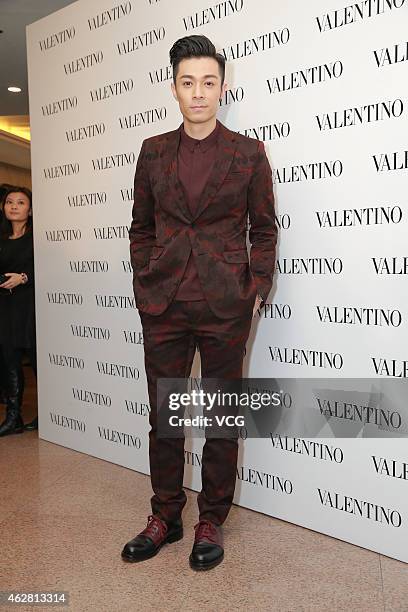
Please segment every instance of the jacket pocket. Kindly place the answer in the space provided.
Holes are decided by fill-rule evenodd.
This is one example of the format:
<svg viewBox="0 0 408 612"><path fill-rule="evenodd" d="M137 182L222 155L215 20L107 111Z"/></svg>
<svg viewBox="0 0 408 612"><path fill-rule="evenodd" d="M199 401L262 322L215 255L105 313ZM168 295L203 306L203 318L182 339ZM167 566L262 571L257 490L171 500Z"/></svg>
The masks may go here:
<svg viewBox="0 0 408 612"><path fill-rule="evenodd" d="M223 256L225 260L226 261L230 263L245 263L249 261L248 253L246 247L245 249L241 249L226 251L223 252Z"/></svg>

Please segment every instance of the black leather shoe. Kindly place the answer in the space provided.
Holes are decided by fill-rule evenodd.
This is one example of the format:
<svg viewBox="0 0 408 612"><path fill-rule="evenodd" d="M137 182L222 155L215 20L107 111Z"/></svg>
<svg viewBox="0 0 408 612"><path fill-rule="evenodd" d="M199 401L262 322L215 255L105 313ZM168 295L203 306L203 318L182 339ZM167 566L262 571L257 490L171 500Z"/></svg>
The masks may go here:
<svg viewBox="0 0 408 612"><path fill-rule="evenodd" d="M6 419L1 423L0 428L0 437L6 436L6 435L22 433L24 432L24 424L21 416L19 412L11 409L8 406Z"/></svg>
<svg viewBox="0 0 408 612"><path fill-rule="evenodd" d="M195 570L205 570L213 568L223 561L224 556L222 527L206 520L201 520L194 526L195 532L195 539L192 551L189 558L191 568Z"/></svg>
<svg viewBox="0 0 408 612"><path fill-rule="evenodd" d="M156 515L149 515L147 527L133 539L126 544L121 553L122 559L126 561L135 562L146 560L156 555L165 543L171 543L180 540L183 536L183 526L181 518L168 524Z"/></svg>
<svg viewBox="0 0 408 612"><path fill-rule="evenodd" d="M31 422L24 425L24 429L29 431L38 429L38 416L36 416Z"/></svg>

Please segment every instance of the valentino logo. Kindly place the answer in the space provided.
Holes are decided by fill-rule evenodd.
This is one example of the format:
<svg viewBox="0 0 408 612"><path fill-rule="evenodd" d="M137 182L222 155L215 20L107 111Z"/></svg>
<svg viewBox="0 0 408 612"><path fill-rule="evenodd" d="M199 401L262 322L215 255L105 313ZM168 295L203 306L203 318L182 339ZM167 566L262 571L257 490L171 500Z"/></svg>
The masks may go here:
<svg viewBox="0 0 408 612"><path fill-rule="evenodd" d="M78 99L76 95L71 97L63 98L63 99L48 103L48 104L41 106L43 116L49 116L53 115L73 109L77 108L78 104Z"/></svg>
<svg viewBox="0 0 408 612"><path fill-rule="evenodd" d="M111 407L112 403L112 400L110 396L99 392L95 392L83 389L77 388L72 388L72 392L74 399L86 403L90 403L99 406L107 407Z"/></svg>
<svg viewBox="0 0 408 612"><path fill-rule="evenodd" d="M408 360L389 359L372 357L371 360L372 361L375 373L377 376L381 376L403 378L408 378Z"/></svg>
<svg viewBox="0 0 408 612"><path fill-rule="evenodd" d="M227 89L219 101L219 107L226 106L234 103L241 102L244 98L245 93L243 87L236 87L238 88Z"/></svg>
<svg viewBox="0 0 408 612"><path fill-rule="evenodd" d="M342 354L309 349L304 349L273 346L275 347L268 346L271 360L277 362L292 365L298 365L341 370L343 366L343 359Z"/></svg>
<svg viewBox="0 0 408 612"><path fill-rule="evenodd" d="M83 298L82 294L76 293L52 292L47 292L48 302L53 304L66 305L83 305Z"/></svg>
<svg viewBox="0 0 408 612"><path fill-rule="evenodd" d="M341 78L343 71L343 63L338 59L337 61L316 66L306 68L266 80L268 88L269 94L279 93L315 84L324 82L328 80Z"/></svg>
<svg viewBox="0 0 408 612"><path fill-rule="evenodd" d="M144 416L148 416L150 414L151 410L149 405L145 403L129 400L125 400L126 411L136 415Z"/></svg>
<svg viewBox="0 0 408 612"><path fill-rule="evenodd" d="M343 270L343 264L341 258L283 258L276 261L276 269L281 274L341 274Z"/></svg>
<svg viewBox="0 0 408 612"><path fill-rule="evenodd" d="M264 141L269 141L282 138L287 138L290 133L290 125L287 121L282 123L265 125L252 128L247 128L241 131L237 130L237 132L256 139Z"/></svg>
<svg viewBox="0 0 408 612"><path fill-rule="evenodd" d="M237 467L237 476L238 480L251 484L273 490L280 493L291 494L293 493L293 485L291 481L282 477L244 466Z"/></svg>
<svg viewBox="0 0 408 612"><path fill-rule="evenodd" d="M133 187L131 188L125 188L120 190L121 192L121 197L123 202L133 201L134 197L134 191Z"/></svg>
<svg viewBox="0 0 408 612"><path fill-rule="evenodd" d="M102 27L123 17L129 15L132 9L131 1L127 1L113 7L100 13L95 16L88 18L88 26L91 31L98 28Z"/></svg>
<svg viewBox="0 0 408 612"><path fill-rule="evenodd" d="M372 155L375 166L376 172L393 171L404 170L408 169L408 150L403 151L391 153L384 153L377 155Z"/></svg>
<svg viewBox="0 0 408 612"><path fill-rule="evenodd" d="M134 366L112 363L97 361L97 368L99 373L105 375L122 377L127 379L138 380L140 375L138 368Z"/></svg>
<svg viewBox="0 0 408 612"><path fill-rule="evenodd" d="M127 165L134 165L135 161L135 155L133 151L129 153L120 153L113 155L104 156L96 159L92 159L92 165L94 170L105 170L119 167L123 167Z"/></svg>
<svg viewBox="0 0 408 612"><path fill-rule="evenodd" d="M80 273L102 273L108 272L109 268L109 264L107 260L70 260L69 264L71 272Z"/></svg>
<svg viewBox="0 0 408 612"><path fill-rule="evenodd" d="M68 195L68 203L70 207L92 206L100 204L105 204L107 200L107 196L106 192L94 192L82 194Z"/></svg>
<svg viewBox="0 0 408 612"><path fill-rule="evenodd" d="M227 61L231 61L248 56L274 48L277 46L288 44L290 37L290 32L288 28L283 28L283 29L259 35L252 38L237 42L232 45L223 48L221 51Z"/></svg>
<svg viewBox="0 0 408 612"><path fill-rule="evenodd" d="M316 18L319 31L323 32L358 22L367 18L378 16L389 10L401 8L404 4L406 0L365 0L357 2L350 6L335 10Z"/></svg>
<svg viewBox="0 0 408 612"><path fill-rule="evenodd" d="M391 101L381 102L342 110L315 116L320 131L329 130L352 126L379 121L392 118L398 118L404 113L404 105L402 99L398 99Z"/></svg>
<svg viewBox="0 0 408 612"><path fill-rule="evenodd" d="M66 415L57 414L50 412L50 419L52 423L61 427L67 428L77 432L78 431L84 433L86 430L86 426L85 422L74 418L65 416Z"/></svg>
<svg viewBox="0 0 408 612"><path fill-rule="evenodd" d="M172 67L171 65L167 65L167 66L159 68L153 71L149 71L149 75L150 81L152 85L160 83L169 80L173 78Z"/></svg>
<svg viewBox="0 0 408 612"><path fill-rule="evenodd" d="M45 230L47 241L56 242L69 241L76 240L80 240L82 236L81 229L62 229L60 230Z"/></svg>
<svg viewBox="0 0 408 612"><path fill-rule="evenodd" d="M392 459L388 459L381 457L372 456L373 463L375 471L380 475L391 477L404 480L408 480L408 463L403 462Z"/></svg>
<svg viewBox="0 0 408 612"><path fill-rule="evenodd" d="M320 306L316 306L319 321L323 323L327 323L376 326L386 326L399 327L402 322L402 316L400 311L396 309L392 310L386 309L363 307L358 307Z"/></svg>
<svg viewBox="0 0 408 612"><path fill-rule="evenodd" d="M318 488L319 499L322 506L327 506L334 509L352 514L358 517L393 526L394 527L400 527L402 523L402 519L400 513L396 510L392 510L376 504L335 492Z"/></svg>
<svg viewBox="0 0 408 612"><path fill-rule="evenodd" d="M105 340L110 340L110 330L107 328L98 327L75 324L71 324L70 326L73 337L78 337L86 339Z"/></svg>
<svg viewBox="0 0 408 612"><path fill-rule="evenodd" d="M274 183L288 183L312 180L320 180L330 178L337 178L341 176L343 172L343 163L339 160L309 163L276 169L272 168L272 175Z"/></svg>
<svg viewBox="0 0 408 612"><path fill-rule="evenodd" d="M301 438L289 438L286 436L282 436L278 433L270 433L271 442L273 447L277 449L309 456L316 459L323 460L333 461L337 463L342 463L344 458L342 449L339 447L335 447L325 444Z"/></svg>
<svg viewBox="0 0 408 612"><path fill-rule="evenodd" d="M123 332L124 338L126 343L137 344L143 344L143 335L142 331L128 330L123 330Z"/></svg>
<svg viewBox="0 0 408 612"><path fill-rule="evenodd" d="M75 142L92 138L96 136L103 135L106 130L106 124L102 122L97 124L92 124L82 127L76 128L69 130L65 130L66 137L68 142Z"/></svg>
<svg viewBox="0 0 408 612"><path fill-rule="evenodd" d="M49 168L43 168L44 175L46 179L51 179L62 178L67 176L71 176L79 173L80 169L80 166L78 162L74 163L70 163L61 165L54 166Z"/></svg>
<svg viewBox="0 0 408 612"><path fill-rule="evenodd" d="M119 55L127 54L152 45L164 39L166 34L164 26L161 26L148 31L142 34L137 35L124 41L117 43L117 48Z"/></svg>
<svg viewBox="0 0 408 612"><path fill-rule="evenodd" d="M73 74L78 72L92 67L99 64L103 61L103 51L97 51L75 59L70 62L64 64L64 70L66 75Z"/></svg>
<svg viewBox="0 0 408 612"><path fill-rule="evenodd" d="M407 42L396 44L392 47L379 49L373 51L374 56L377 67L380 68L394 64L403 62L408 60L408 40Z"/></svg>
<svg viewBox="0 0 408 612"><path fill-rule="evenodd" d="M129 296L107 295L101 295L97 294L95 297L97 306L105 308L122 308L120 309L136 308L135 301L134 297Z"/></svg>
<svg viewBox="0 0 408 612"><path fill-rule="evenodd" d="M373 263L376 274L394 274L399 275L408 274L408 256L401 257L371 258Z"/></svg>
<svg viewBox="0 0 408 612"><path fill-rule="evenodd" d="M381 428L398 429L401 427L402 423L401 415L397 412L376 407L329 399L316 397L320 413L326 417L335 418L357 422L365 425L370 424L375 425Z"/></svg>
<svg viewBox="0 0 408 612"><path fill-rule="evenodd" d="M111 239L129 239L129 226L121 225L121 226L93 227L95 238L104 240Z"/></svg>
<svg viewBox="0 0 408 612"><path fill-rule="evenodd" d="M201 467L202 461L202 456L195 452L184 450L184 463L188 465L196 466Z"/></svg>
<svg viewBox="0 0 408 612"><path fill-rule="evenodd" d="M285 304L265 303L263 307L259 313L258 312L259 316L263 316L264 318L273 319L280 319L289 320L292 315L292 310L289 304Z"/></svg>
<svg viewBox="0 0 408 612"><path fill-rule="evenodd" d="M166 107L157 108L151 109L119 118L119 122L121 129L125 129L137 127L154 123L165 120L167 116L167 112Z"/></svg>
<svg viewBox="0 0 408 612"><path fill-rule="evenodd" d="M284 230L286 230L290 228L291 224L291 218L289 214L285 213L286 214L279 214L275 216L275 219L279 229Z"/></svg>
<svg viewBox="0 0 408 612"><path fill-rule="evenodd" d="M38 41L40 48L43 52L62 44L75 38L76 31L74 26L71 26L59 32L51 35L46 38L42 40Z"/></svg>
<svg viewBox="0 0 408 612"><path fill-rule="evenodd" d="M130 260L121 260L123 271L128 273L132 273L133 271L130 261Z"/></svg>
<svg viewBox="0 0 408 612"><path fill-rule="evenodd" d="M111 84L107 84L96 89L90 90L90 96L92 102L97 102L106 100L112 97L120 95L131 92L134 87L134 82L132 78L129 79L118 81Z"/></svg>
<svg viewBox="0 0 408 612"><path fill-rule="evenodd" d="M318 223L321 228L329 228L357 226L387 224L391 223L396 224L400 223L403 215L401 207L397 206L377 207L372 207L356 209L333 210L323 211L315 211Z"/></svg>
<svg viewBox="0 0 408 612"><path fill-rule="evenodd" d="M83 359L75 356L70 356L62 354L57 354L49 353L49 358L50 364L59 366L63 367L67 367L75 369L79 369L83 370L85 366Z"/></svg>
<svg viewBox="0 0 408 612"><path fill-rule="evenodd" d="M186 31L192 30L217 20L220 20L242 10L243 8L243 0L225 0L213 6L202 10L191 15L182 18L184 25Z"/></svg>
<svg viewBox="0 0 408 612"><path fill-rule="evenodd" d="M141 447L141 439L137 436L131 434L109 429L104 427L98 426L98 432L100 437L110 442L138 449L142 448Z"/></svg>

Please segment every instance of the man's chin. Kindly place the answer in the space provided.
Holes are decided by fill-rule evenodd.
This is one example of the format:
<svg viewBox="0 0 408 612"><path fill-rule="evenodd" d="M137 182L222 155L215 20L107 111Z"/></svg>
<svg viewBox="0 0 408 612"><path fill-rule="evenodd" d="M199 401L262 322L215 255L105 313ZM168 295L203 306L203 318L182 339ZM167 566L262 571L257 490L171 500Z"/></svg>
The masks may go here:
<svg viewBox="0 0 408 612"><path fill-rule="evenodd" d="M212 119L212 115L207 115L196 113L188 113L188 115L184 115L184 118L188 120L188 121L192 123L199 124L206 123Z"/></svg>

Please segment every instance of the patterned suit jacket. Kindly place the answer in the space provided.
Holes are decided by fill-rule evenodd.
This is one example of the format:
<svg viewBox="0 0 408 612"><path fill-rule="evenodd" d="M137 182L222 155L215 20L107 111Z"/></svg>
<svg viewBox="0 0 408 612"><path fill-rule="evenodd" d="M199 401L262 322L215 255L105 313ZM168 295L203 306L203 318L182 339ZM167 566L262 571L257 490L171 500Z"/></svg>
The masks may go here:
<svg viewBox="0 0 408 612"><path fill-rule="evenodd" d="M136 306L140 311L155 315L161 314L171 302L183 275L191 250L204 294L214 315L224 319L236 316L247 316L253 306L257 292L265 300L271 288L275 266L277 232L271 171L263 142L231 131L221 123L213 171L201 195L195 215L190 212L186 193L178 178L177 155L181 128L143 140L134 178L134 201L130 231L130 254L133 273L133 284ZM250 258L247 251L246 240L248 212L250 224L249 230Z"/></svg>

